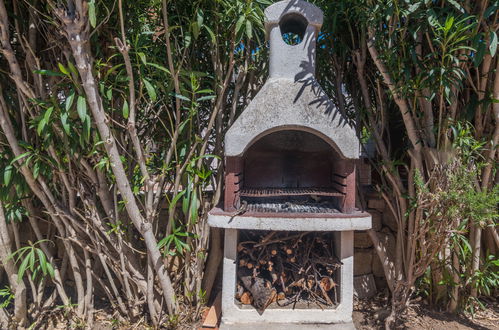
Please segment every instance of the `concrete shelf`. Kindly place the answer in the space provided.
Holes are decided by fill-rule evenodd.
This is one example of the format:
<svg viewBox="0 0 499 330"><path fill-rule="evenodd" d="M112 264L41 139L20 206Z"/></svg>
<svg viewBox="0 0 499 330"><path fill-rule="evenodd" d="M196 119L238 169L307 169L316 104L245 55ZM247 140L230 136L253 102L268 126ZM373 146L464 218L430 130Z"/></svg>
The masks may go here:
<svg viewBox="0 0 499 330"><path fill-rule="evenodd" d="M338 213L329 214L309 213L271 213L265 214L249 213L245 213L241 215L233 216L233 213L225 212L217 207L209 211L208 220L209 225L213 227L239 229L265 230L302 231L341 231L364 230L370 229L372 225L371 220L371 215L367 213L358 211L350 214Z"/></svg>

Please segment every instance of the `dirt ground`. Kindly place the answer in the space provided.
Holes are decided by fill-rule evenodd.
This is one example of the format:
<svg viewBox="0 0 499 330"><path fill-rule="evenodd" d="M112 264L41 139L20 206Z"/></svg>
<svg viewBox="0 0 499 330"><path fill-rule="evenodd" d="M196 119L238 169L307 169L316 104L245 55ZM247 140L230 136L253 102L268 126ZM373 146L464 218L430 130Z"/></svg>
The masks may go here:
<svg viewBox="0 0 499 330"><path fill-rule="evenodd" d="M477 311L473 318L462 315L455 315L435 310L420 300L412 304L406 315L400 317L401 321L395 329L408 330L461 330L472 329L483 330L488 329L492 330L499 329L499 301L490 301L486 303L486 309ZM371 299L354 302L353 320L357 330L379 330L384 329L384 320L389 314L389 303L386 297L380 295ZM133 324L121 321L103 311L97 311L96 320L91 329L96 330L112 330L141 329L148 330L153 328L147 324L144 318ZM49 329L53 330L72 329L85 329L85 325L67 317L62 313L54 313L42 322L35 329ZM202 321L200 320L194 324L178 324L178 329L198 329L209 330L201 327Z"/></svg>
<svg viewBox="0 0 499 330"><path fill-rule="evenodd" d="M411 305L406 315L401 318L401 322L397 325L396 329L417 330L455 330L476 329L480 330L491 329L499 329L499 303L496 301L486 303L486 309L477 311L473 318L462 315L456 315L444 312L440 312L424 304L424 302L416 302ZM358 330L384 329L384 320L389 314L389 303L385 297L380 296L373 299L364 301L356 301L354 305L353 321Z"/></svg>

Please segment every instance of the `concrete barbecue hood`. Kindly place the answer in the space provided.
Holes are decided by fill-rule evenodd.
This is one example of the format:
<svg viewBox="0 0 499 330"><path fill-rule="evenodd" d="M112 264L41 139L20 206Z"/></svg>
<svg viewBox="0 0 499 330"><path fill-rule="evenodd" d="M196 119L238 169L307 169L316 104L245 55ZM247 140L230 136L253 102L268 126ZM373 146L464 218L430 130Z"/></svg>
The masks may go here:
<svg viewBox="0 0 499 330"><path fill-rule="evenodd" d="M322 11L317 7L302 0L289 0L276 3L265 10L265 24L270 44L270 75L267 81L252 101L228 131L225 137L225 156L240 156L255 141L268 134L281 130L298 130L307 131L320 137L334 148L343 157L347 159L359 159L359 141L354 130L322 89L315 78L315 59L316 39L323 22ZM296 45L289 45L283 39L283 33L292 32L300 36L301 42Z"/></svg>

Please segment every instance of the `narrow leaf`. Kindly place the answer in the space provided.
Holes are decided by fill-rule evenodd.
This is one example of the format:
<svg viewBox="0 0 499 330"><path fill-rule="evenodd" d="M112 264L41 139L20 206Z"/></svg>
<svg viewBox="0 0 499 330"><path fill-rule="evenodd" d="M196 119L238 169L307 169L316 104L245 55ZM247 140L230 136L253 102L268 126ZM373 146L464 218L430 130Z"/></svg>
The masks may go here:
<svg viewBox="0 0 499 330"><path fill-rule="evenodd" d="M190 102L190 99L185 96L184 96L180 94L174 94L175 97L180 99L186 101Z"/></svg>
<svg viewBox="0 0 499 330"><path fill-rule="evenodd" d="M46 111L44 115L44 119L46 122L47 124L49 121L54 108L53 107L49 107Z"/></svg>
<svg viewBox="0 0 499 330"><path fill-rule="evenodd" d="M249 39L252 39L252 24L250 20L246 20L246 34Z"/></svg>
<svg viewBox="0 0 499 330"><path fill-rule="evenodd" d="M494 57L496 53L498 44L498 37L496 32L495 31L491 31L490 34L490 44L489 48L491 56Z"/></svg>
<svg viewBox="0 0 499 330"><path fill-rule="evenodd" d="M146 88L148 94L152 101L156 101L157 97L157 95L155 89L151 83L146 79L143 79L144 84Z"/></svg>
<svg viewBox="0 0 499 330"><path fill-rule="evenodd" d="M69 76L70 74L68 70L63 64L59 63L58 64L59 70L64 74Z"/></svg>
<svg viewBox="0 0 499 330"><path fill-rule="evenodd" d="M45 126L46 122L44 118L42 118L39 122L37 128L37 133L40 137L41 135L41 134Z"/></svg>
<svg viewBox="0 0 499 330"><path fill-rule="evenodd" d="M28 265L29 259L29 257L26 257L21 264L18 271L18 282L21 282L23 278L25 272Z"/></svg>
<svg viewBox="0 0 499 330"><path fill-rule="evenodd" d="M88 10L89 20L92 27L95 28L96 24L96 15L95 0L90 0L88 3Z"/></svg>
<svg viewBox="0 0 499 330"><path fill-rule="evenodd" d="M125 100L123 104L122 113L123 113L123 117L126 119L128 119L129 113L129 106L127 101Z"/></svg>
<svg viewBox="0 0 499 330"><path fill-rule="evenodd" d="M85 119L87 112L87 107L85 98L82 96L78 96L77 105L77 111L80 118L82 122L86 120Z"/></svg>
<svg viewBox="0 0 499 330"><path fill-rule="evenodd" d="M61 118L61 123L66 134L69 135L70 135L70 126L68 122L68 114L66 111L65 113L61 113L60 120Z"/></svg>
<svg viewBox="0 0 499 330"><path fill-rule="evenodd" d="M75 93L73 89L70 94L67 97L65 103L65 107L66 111L69 111L74 101Z"/></svg>
<svg viewBox="0 0 499 330"><path fill-rule="evenodd" d="M34 70L33 72L41 75L54 76L64 77L65 75L61 73L52 71L50 70Z"/></svg>
<svg viewBox="0 0 499 330"><path fill-rule="evenodd" d="M11 165L7 165L4 169L4 174L3 178L4 180L4 185L7 186L8 186L11 180L13 171L13 166Z"/></svg>
<svg viewBox="0 0 499 330"><path fill-rule="evenodd" d="M238 20L236 24L235 30L236 34L239 32L245 20L245 16L243 14Z"/></svg>

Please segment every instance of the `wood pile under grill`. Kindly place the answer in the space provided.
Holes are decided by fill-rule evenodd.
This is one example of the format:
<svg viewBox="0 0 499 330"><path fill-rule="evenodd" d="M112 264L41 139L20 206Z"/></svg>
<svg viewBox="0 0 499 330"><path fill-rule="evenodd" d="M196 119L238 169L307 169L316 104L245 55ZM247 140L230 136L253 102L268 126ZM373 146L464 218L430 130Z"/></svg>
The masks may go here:
<svg viewBox="0 0 499 330"><path fill-rule="evenodd" d="M258 231L241 231L238 247L238 262L236 298L242 305L253 305L258 311L262 312L268 307L309 308L315 306L322 309L331 308L338 304L338 293L336 279L336 274L342 264L334 254L333 239L332 234L326 233Z"/></svg>

